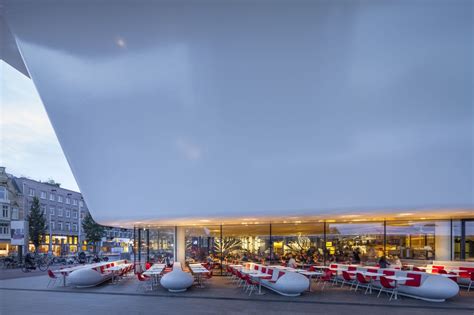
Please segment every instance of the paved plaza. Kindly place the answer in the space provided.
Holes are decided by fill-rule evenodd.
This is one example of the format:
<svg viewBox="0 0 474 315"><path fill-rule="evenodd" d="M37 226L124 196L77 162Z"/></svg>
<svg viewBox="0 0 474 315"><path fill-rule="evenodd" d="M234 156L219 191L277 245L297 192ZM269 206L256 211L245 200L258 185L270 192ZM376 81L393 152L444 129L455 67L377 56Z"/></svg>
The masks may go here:
<svg viewBox="0 0 474 315"><path fill-rule="evenodd" d="M284 297L264 289L265 295L260 296L254 295L249 297L223 277L214 277L205 288L193 287L184 293L170 293L160 287L152 291L138 291L138 281L132 277L115 284L105 283L95 288L80 289L59 285L53 288L47 288L48 279L46 275L36 274L30 277L0 280L0 314L87 314L93 313L112 314L143 314L172 312L176 314L187 312L191 314L307 314L311 313L326 314L448 314L474 314L474 292L461 291L460 295L443 303L432 303L404 297L400 300L391 302L383 295L378 299L375 294L365 295L361 292L355 293L346 288L327 286L323 292L318 286L313 285L313 292L307 292L299 297Z"/></svg>

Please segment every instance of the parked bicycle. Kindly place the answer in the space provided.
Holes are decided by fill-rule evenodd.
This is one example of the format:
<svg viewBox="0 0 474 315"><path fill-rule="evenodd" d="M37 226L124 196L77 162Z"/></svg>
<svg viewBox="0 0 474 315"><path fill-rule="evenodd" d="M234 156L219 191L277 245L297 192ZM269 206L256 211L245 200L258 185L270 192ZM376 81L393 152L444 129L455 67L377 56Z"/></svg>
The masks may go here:
<svg viewBox="0 0 474 315"><path fill-rule="evenodd" d="M47 262L45 261L43 257L39 256L34 256L30 253L27 253L23 262L20 267L21 267L22 272L29 272L33 270L39 269L41 271L45 271L47 270L49 266Z"/></svg>
<svg viewBox="0 0 474 315"><path fill-rule="evenodd" d="M16 257L12 256L7 256L9 257L5 257L0 260L0 264L1 268L6 269L10 269L17 268L18 266L18 261Z"/></svg>

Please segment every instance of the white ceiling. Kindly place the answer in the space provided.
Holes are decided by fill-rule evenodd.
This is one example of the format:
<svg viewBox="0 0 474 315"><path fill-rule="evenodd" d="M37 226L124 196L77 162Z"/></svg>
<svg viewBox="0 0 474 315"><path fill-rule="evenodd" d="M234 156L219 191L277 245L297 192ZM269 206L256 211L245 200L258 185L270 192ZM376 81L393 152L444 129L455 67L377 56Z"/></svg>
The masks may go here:
<svg viewBox="0 0 474 315"><path fill-rule="evenodd" d="M104 2L80 1L35 3L26 1L7 2L5 16L40 95L79 186L94 217L100 222L154 220L198 217L316 215L321 212L351 213L359 209L460 208L473 206L473 184L472 3L460 2L450 5L445 1L418 2L368 1L341 3L318 1L235 1L227 2L182 0L136 4L132 1Z"/></svg>

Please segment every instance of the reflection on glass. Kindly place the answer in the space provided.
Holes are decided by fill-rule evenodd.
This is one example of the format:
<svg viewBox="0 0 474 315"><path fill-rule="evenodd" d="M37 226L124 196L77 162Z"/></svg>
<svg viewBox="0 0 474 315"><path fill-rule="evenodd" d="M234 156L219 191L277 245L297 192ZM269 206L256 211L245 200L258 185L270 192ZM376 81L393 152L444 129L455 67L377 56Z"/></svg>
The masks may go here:
<svg viewBox="0 0 474 315"><path fill-rule="evenodd" d="M426 260L435 259L435 234L436 222L430 221L387 221L386 232L387 236L387 253L391 256L397 256L401 259L405 259Z"/></svg>
<svg viewBox="0 0 474 315"><path fill-rule="evenodd" d="M454 260L474 261L474 220L457 220L453 222L453 227L454 249Z"/></svg>
<svg viewBox="0 0 474 315"><path fill-rule="evenodd" d="M324 262L324 223L292 223L290 224L272 224L272 247L273 259L275 262L282 261L287 261L291 255L297 262L308 264L320 263Z"/></svg>
<svg viewBox="0 0 474 315"><path fill-rule="evenodd" d="M166 263L167 260L174 260L174 227L159 227L155 228L149 228L149 258L150 262Z"/></svg>
<svg viewBox="0 0 474 315"><path fill-rule="evenodd" d="M328 252L328 260L334 262L355 263L353 264L364 263L375 264L380 256L384 256L384 227L383 222L378 222L374 223L327 223L326 247Z"/></svg>
<svg viewBox="0 0 474 315"><path fill-rule="evenodd" d="M260 262L270 260L270 248L269 244L270 238L270 225L246 224L240 225L226 225L222 227L222 232L223 236L222 243L220 244L224 261L228 262L235 261L249 261Z"/></svg>
<svg viewBox="0 0 474 315"><path fill-rule="evenodd" d="M216 263L216 264L220 262L220 253L217 240L220 238L220 226L202 226L196 227L186 227L185 232L185 241L186 245L185 256L187 262Z"/></svg>

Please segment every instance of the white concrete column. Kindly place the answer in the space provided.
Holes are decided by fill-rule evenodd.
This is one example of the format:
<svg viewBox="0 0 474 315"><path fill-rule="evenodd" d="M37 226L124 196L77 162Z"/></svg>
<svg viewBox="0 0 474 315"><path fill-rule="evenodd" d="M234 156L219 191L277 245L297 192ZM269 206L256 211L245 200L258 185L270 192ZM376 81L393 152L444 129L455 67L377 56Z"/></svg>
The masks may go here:
<svg viewBox="0 0 474 315"><path fill-rule="evenodd" d="M440 261L447 261L451 260L451 250L452 246L451 245L452 241L451 236L451 225L450 221L435 221L435 260Z"/></svg>
<svg viewBox="0 0 474 315"><path fill-rule="evenodd" d="M180 262L184 267L185 263L185 251L186 247L185 240L185 227L176 227L175 230L175 261Z"/></svg>

